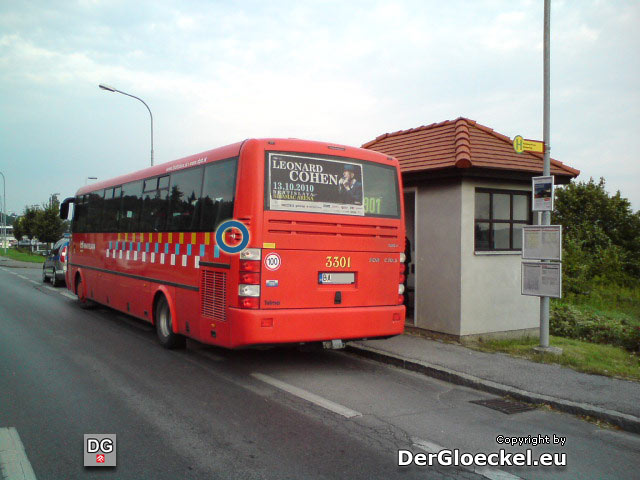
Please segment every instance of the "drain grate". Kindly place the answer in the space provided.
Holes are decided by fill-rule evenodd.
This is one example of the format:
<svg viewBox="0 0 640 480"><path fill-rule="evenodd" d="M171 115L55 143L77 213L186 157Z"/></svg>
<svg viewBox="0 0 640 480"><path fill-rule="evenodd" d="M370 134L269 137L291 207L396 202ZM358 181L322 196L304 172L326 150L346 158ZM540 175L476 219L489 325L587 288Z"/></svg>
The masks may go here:
<svg viewBox="0 0 640 480"><path fill-rule="evenodd" d="M486 406L487 407L501 412L507 414L521 413L522 412L533 410L536 408L533 406L518 402L510 400L500 399L491 399L487 400L481 400L471 401L470 403Z"/></svg>

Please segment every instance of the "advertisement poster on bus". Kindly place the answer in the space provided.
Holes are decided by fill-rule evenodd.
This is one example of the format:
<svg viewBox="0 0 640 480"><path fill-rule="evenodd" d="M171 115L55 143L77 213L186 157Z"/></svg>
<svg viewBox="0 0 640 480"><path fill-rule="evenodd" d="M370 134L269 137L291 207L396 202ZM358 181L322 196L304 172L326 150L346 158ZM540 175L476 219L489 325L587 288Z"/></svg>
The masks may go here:
<svg viewBox="0 0 640 480"><path fill-rule="evenodd" d="M269 209L275 210L364 216L365 212L363 198L363 181L362 166L355 163L296 155L274 154L269 154L268 161L268 189Z"/></svg>

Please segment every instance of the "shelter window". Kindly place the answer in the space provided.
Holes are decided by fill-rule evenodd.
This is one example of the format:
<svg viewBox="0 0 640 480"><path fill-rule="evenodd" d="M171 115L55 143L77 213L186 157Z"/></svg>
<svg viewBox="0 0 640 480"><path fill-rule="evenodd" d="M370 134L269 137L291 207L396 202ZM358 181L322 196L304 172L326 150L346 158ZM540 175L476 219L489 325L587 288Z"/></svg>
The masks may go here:
<svg viewBox="0 0 640 480"><path fill-rule="evenodd" d="M487 189L477 188L475 192L475 218L474 227L475 251L520 251L522 247L522 226L532 224L533 217L530 204L531 198L530 192Z"/></svg>

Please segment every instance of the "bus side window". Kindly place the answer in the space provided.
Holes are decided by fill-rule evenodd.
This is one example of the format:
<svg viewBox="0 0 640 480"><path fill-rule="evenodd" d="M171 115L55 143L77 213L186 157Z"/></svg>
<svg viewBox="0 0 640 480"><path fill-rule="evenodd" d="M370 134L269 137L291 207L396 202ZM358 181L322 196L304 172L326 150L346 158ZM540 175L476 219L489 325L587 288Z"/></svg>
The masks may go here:
<svg viewBox="0 0 640 480"><path fill-rule="evenodd" d="M87 195L76 197L72 227L73 232L81 233L86 232L87 206Z"/></svg>
<svg viewBox="0 0 640 480"><path fill-rule="evenodd" d="M102 220L101 229L102 232L114 232L116 227L113 221L114 217L112 214L112 209L114 190L113 188L109 188L104 190L104 203Z"/></svg>
<svg viewBox="0 0 640 480"><path fill-rule="evenodd" d="M142 200L142 181L138 181L122 185L122 199L118 226L118 230L124 232L135 232L139 230L139 222Z"/></svg>
<svg viewBox="0 0 640 480"><path fill-rule="evenodd" d="M87 195L88 203L89 204L85 205L87 214L86 223L86 232L102 232L102 221L103 205L104 201L103 196L103 191L99 192L93 192Z"/></svg>
<svg viewBox="0 0 640 480"><path fill-rule="evenodd" d="M233 214L234 199L236 183L236 170L237 160L236 158L210 164L205 167L202 197L200 201L201 218L200 231L213 231L219 223L228 218L232 218Z"/></svg>
<svg viewBox="0 0 640 480"><path fill-rule="evenodd" d="M139 231L144 232L152 231L153 217L153 203L156 192L156 190L147 190L147 181L145 181L145 187L142 196L141 212L140 216Z"/></svg>
<svg viewBox="0 0 640 480"><path fill-rule="evenodd" d="M113 190L113 195L112 199L108 200L105 209L105 232L114 232L119 231L118 226L118 222L120 215L120 210L122 199L122 187L115 187Z"/></svg>
<svg viewBox="0 0 640 480"><path fill-rule="evenodd" d="M169 190L169 202L170 206L169 210L167 230L172 231L197 231L199 223L198 212L196 205L201 196L203 167L195 168L184 170L171 174L171 186Z"/></svg>
<svg viewBox="0 0 640 480"><path fill-rule="evenodd" d="M148 191L143 194L142 207L142 211L140 219L140 231L151 231L156 232L165 230L166 224L166 220L168 189L156 189L158 190Z"/></svg>

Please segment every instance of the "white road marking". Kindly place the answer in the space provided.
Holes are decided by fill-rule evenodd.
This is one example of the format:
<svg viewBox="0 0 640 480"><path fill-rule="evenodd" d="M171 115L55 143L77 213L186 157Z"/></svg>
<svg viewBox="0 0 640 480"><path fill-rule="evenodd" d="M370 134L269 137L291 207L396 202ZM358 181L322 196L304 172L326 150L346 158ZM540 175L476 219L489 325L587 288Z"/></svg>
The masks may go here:
<svg viewBox="0 0 640 480"><path fill-rule="evenodd" d="M0 478L8 480L36 480L35 474L29 461L24 448L17 431L13 426L6 428L0 428Z"/></svg>
<svg viewBox="0 0 640 480"><path fill-rule="evenodd" d="M362 413L355 411L305 390L286 383L266 375L258 373L252 373L251 376L284 391L322 407L347 418L360 417Z"/></svg>
<svg viewBox="0 0 640 480"><path fill-rule="evenodd" d="M489 467L473 466L461 466L464 468L491 480L522 480L522 478L504 471ZM436 453L446 448L432 442L415 437L412 438L413 445L429 453Z"/></svg>
<svg viewBox="0 0 640 480"><path fill-rule="evenodd" d="M60 291L59 293L64 296L73 300L76 300L77 298L77 296L69 292L65 291Z"/></svg>
<svg viewBox="0 0 640 480"><path fill-rule="evenodd" d="M30 282L36 285L40 285L40 282L38 282L33 280L29 280Z"/></svg>
<svg viewBox="0 0 640 480"><path fill-rule="evenodd" d="M17 276L20 278L24 279L25 280L29 280L28 277L18 274Z"/></svg>
<svg viewBox="0 0 640 480"><path fill-rule="evenodd" d="M445 448L437 444L415 437L412 438L413 445L429 453L436 453L441 450L446 449Z"/></svg>
<svg viewBox="0 0 640 480"><path fill-rule="evenodd" d="M495 469L488 467L475 467L473 471L478 474L487 478L491 480L522 480L522 478L504 471Z"/></svg>
<svg viewBox="0 0 640 480"><path fill-rule="evenodd" d="M57 292L58 292L58 289L50 286L46 286L44 287L52 291Z"/></svg>

